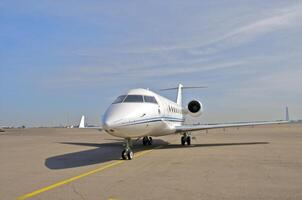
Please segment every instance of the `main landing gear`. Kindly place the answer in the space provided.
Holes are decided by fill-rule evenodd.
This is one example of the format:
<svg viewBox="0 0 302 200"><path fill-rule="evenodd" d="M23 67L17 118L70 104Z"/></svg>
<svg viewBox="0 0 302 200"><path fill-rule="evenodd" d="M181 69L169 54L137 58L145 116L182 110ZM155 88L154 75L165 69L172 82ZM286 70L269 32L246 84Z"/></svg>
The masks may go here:
<svg viewBox="0 0 302 200"><path fill-rule="evenodd" d="M126 138L125 141L125 148L122 153L122 159L124 160L129 159L127 160L132 160L134 156L134 154L131 148L132 146L131 138Z"/></svg>
<svg viewBox="0 0 302 200"><path fill-rule="evenodd" d="M142 141L144 146L148 145L152 145L152 140L153 142L152 137L145 136L145 138L144 136Z"/></svg>
<svg viewBox="0 0 302 200"><path fill-rule="evenodd" d="M186 133L185 132L181 138L181 144L184 145L187 143L187 145L191 145L191 136Z"/></svg>

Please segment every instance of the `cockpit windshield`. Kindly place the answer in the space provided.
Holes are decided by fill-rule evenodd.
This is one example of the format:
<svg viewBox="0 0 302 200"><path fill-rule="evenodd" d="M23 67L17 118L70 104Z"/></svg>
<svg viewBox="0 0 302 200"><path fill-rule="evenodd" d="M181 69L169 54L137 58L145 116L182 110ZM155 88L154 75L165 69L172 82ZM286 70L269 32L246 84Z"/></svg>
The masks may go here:
<svg viewBox="0 0 302 200"><path fill-rule="evenodd" d="M143 102L143 96L139 95L129 95L125 98L124 102Z"/></svg>
<svg viewBox="0 0 302 200"><path fill-rule="evenodd" d="M113 104L122 103L124 100L126 96L127 95L122 95L118 97L117 98L113 103Z"/></svg>
<svg viewBox="0 0 302 200"><path fill-rule="evenodd" d="M155 98L156 97L150 96L144 96L144 101L148 103L153 103L157 104L157 102Z"/></svg>
<svg viewBox="0 0 302 200"><path fill-rule="evenodd" d="M124 103L129 103L133 102L138 103L152 103L157 104L157 102L155 98L156 97L151 96L135 95L122 95L118 97L113 103L113 104Z"/></svg>

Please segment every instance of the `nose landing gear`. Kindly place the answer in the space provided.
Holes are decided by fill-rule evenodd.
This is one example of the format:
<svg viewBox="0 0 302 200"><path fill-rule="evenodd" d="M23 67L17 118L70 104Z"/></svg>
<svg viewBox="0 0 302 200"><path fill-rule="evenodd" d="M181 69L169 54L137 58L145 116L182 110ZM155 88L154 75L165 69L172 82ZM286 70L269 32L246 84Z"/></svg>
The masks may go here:
<svg viewBox="0 0 302 200"><path fill-rule="evenodd" d="M132 146L131 138L126 138L125 141L125 148L122 153L122 159L124 160L129 159L127 160L132 160L134 156L134 154L131 148Z"/></svg>
<svg viewBox="0 0 302 200"><path fill-rule="evenodd" d="M181 138L181 144L184 145L187 143L187 145L191 145L191 136L186 133L185 132Z"/></svg>
<svg viewBox="0 0 302 200"><path fill-rule="evenodd" d="M152 145L153 140L152 137L145 136L145 138L144 136L142 141L144 146L148 145Z"/></svg>

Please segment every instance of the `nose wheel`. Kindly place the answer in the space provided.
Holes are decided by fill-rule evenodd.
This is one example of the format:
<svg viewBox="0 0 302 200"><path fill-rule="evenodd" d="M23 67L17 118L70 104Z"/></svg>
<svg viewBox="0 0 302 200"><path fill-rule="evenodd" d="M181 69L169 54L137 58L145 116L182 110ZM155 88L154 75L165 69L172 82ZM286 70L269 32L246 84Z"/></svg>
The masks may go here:
<svg viewBox="0 0 302 200"><path fill-rule="evenodd" d="M125 148L122 152L122 159L125 160L132 160L134 156L134 154L131 148L132 146L131 140L130 138L126 138L125 141Z"/></svg>
<svg viewBox="0 0 302 200"><path fill-rule="evenodd" d="M142 141L144 146L148 145L152 145L153 140L152 137L145 136L145 138L144 136Z"/></svg>
<svg viewBox="0 0 302 200"><path fill-rule="evenodd" d="M131 150L124 150L122 153L122 159L124 160L128 160L126 159L131 160L132 160L134 155L133 151Z"/></svg>

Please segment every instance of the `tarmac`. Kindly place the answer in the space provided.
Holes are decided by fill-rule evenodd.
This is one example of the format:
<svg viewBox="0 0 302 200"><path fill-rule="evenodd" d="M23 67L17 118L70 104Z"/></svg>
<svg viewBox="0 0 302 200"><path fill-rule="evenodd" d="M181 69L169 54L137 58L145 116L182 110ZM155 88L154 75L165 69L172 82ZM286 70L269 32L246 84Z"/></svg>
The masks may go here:
<svg viewBox="0 0 302 200"><path fill-rule="evenodd" d="M134 142L135 159L128 161L121 160L121 152L123 148L123 140L99 131L90 129L60 129L50 128L10 129L0 133L0 200L21 199L36 199L57 200L64 199L81 200L85 199L89 200L156 199L223 199L227 200L246 199L298 199L302 199L302 124L285 124L281 125L241 128L233 128L204 131L193 133L194 138L191 146L180 146L180 135L172 135L153 139L153 144L150 148L143 146L141 140Z"/></svg>

